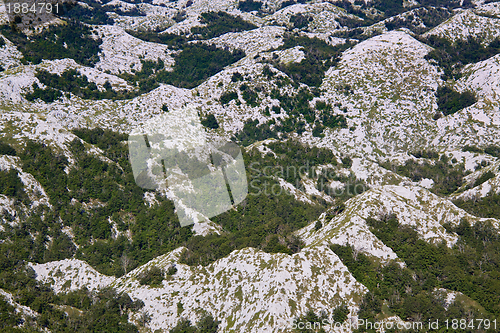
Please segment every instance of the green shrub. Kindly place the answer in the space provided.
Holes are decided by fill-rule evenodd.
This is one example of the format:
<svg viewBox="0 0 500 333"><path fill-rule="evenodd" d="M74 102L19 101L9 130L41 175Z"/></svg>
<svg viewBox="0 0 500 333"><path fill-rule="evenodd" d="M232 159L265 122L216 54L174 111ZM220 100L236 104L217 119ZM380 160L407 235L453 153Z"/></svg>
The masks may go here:
<svg viewBox="0 0 500 333"><path fill-rule="evenodd" d="M498 146L490 145L485 148L484 149L484 153L488 154L495 157L500 158L500 147Z"/></svg>
<svg viewBox="0 0 500 333"><path fill-rule="evenodd" d="M417 158L432 159L437 159L439 158L439 154L437 152L430 150L420 150L410 153L413 156Z"/></svg>
<svg viewBox="0 0 500 333"><path fill-rule="evenodd" d="M22 165L24 171L32 174L41 184L49 196L51 204L57 207L67 202L68 199L67 192L60 189L66 189L66 174L64 171L68 164L68 160L64 155L53 152L47 145L28 140L24 149L19 155Z"/></svg>
<svg viewBox="0 0 500 333"><path fill-rule="evenodd" d="M145 263L157 256L170 251L179 246L193 234L190 229L180 227L172 202L165 198L157 198L159 204L152 207L144 206L144 190L137 186L132 173L126 143L127 135L99 129L81 129L73 131L78 136L102 149L104 155L114 162L109 164L92 154L87 154L85 148L78 138L67 145L75 160L75 165L70 170L69 174L64 173L68 163L65 158L46 146L28 141L25 150L19 153L23 170L29 172L42 184L54 209L50 214L50 221L61 221L65 225L71 226L75 235L73 240L79 247L75 254L76 258L84 260L103 274L120 276L137 266ZM64 240L47 250L43 240L40 240L42 249L36 260L59 256L71 257L73 254L69 243L56 233L61 227L58 223L50 236ZM109 219L110 215L121 233L130 229L134 236L134 241L130 242L123 235L113 239ZM104 206L85 210L80 203L70 204L72 197L80 202L107 202ZM40 221L29 224L41 229L46 223ZM94 239L93 244L88 241Z"/></svg>
<svg viewBox="0 0 500 333"><path fill-rule="evenodd" d="M347 121L345 116L343 115L334 115L328 114L323 112L320 117L324 126L332 129L339 128L347 128Z"/></svg>
<svg viewBox="0 0 500 333"><path fill-rule="evenodd" d="M24 186L20 178L19 179L18 171L14 169L7 170L9 171L4 170L0 170L0 193L10 197L15 198L21 201L25 201L27 199L27 195L24 191Z"/></svg>
<svg viewBox="0 0 500 333"><path fill-rule="evenodd" d="M405 28L410 30L416 34L420 35L443 22L454 14L453 12L446 8L442 7L423 7L412 10L412 14L408 17L393 17L389 20L385 20L385 25L388 30L395 30L401 28ZM424 26L419 22L424 22ZM415 20L415 17L420 19Z"/></svg>
<svg viewBox="0 0 500 333"><path fill-rule="evenodd" d="M218 129L219 127L217 120L213 114L211 114L206 117L206 118L201 120L201 124L206 127L209 128L214 129Z"/></svg>
<svg viewBox="0 0 500 333"><path fill-rule="evenodd" d="M316 221L314 228L316 231L317 231L323 227L322 223L320 222L322 221L317 220L319 221Z"/></svg>
<svg viewBox="0 0 500 333"><path fill-rule="evenodd" d="M314 109L310 107L309 102L315 97L307 88L303 88L293 95L284 94L283 96L277 89L272 90L270 97L280 100L280 106L284 109L288 116L288 117L281 121L281 124L276 126L276 130L286 133L296 131L300 136L305 130L305 124L302 118L310 124L314 123L316 119L316 113Z"/></svg>
<svg viewBox="0 0 500 333"><path fill-rule="evenodd" d="M266 123L259 125L259 120L247 120L244 125L242 130L235 134L235 139L243 144L241 145L247 146L257 141L260 141L271 138L277 138L277 133L270 129L270 125Z"/></svg>
<svg viewBox="0 0 500 333"><path fill-rule="evenodd" d="M312 17L308 15L304 15L300 13L293 15L290 18L290 23L292 23L294 28L298 29L302 29L308 26L309 22L313 20L313 18Z"/></svg>
<svg viewBox="0 0 500 333"><path fill-rule="evenodd" d="M489 293L488 290L498 290L499 284L495 279L496 274L488 275L489 270L493 269L499 257L497 243L500 239L490 226L478 225L473 228L463 223L457 228L448 227L450 232L456 232L460 237L462 250L457 246L451 249L444 244L432 245L420 239L416 231L407 226L400 225L395 215L386 215L379 219L368 218L367 223L374 234L387 245L395 251L399 258L405 261L407 267L401 267L396 262L380 265L377 260L355 250L351 246L331 245L331 249L335 252L357 280L369 288L369 292L363 297L358 314L359 318L367 320L374 320L389 313L381 305L387 306L389 312L405 318L419 318L424 321L443 320L456 313L463 313L467 311L474 316L480 316L478 309L457 301L445 309L442 300L434 292L435 288L445 288L462 292L490 309L482 315L491 318L498 313L498 293ZM485 252L492 259L489 265L481 266L486 275L478 277L479 263ZM474 281L480 282L482 286L475 286ZM483 238L487 239L486 243L481 242ZM336 315L334 311L333 322Z"/></svg>
<svg viewBox="0 0 500 333"><path fill-rule="evenodd" d="M342 164L344 168L349 168L351 167L353 162L351 158L348 156L344 156L346 157L342 157L341 162L342 160Z"/></svg>
<svg viewBox="0 0 500 333"><path fill-rule="evenodd" d="M479 177L476 179L473 185L473 187L474 187L478 186L482 184L490 179L494 178L496 174L491 171L487 171L489 172L484 173Z"/></svg>
<svg viewBox="0 0 500 333"><path fill-rule="evenodd" d="M262 70L262 74L269 79L273 77L276 74L270 69L269 65L265 65Z"/></svg>
<svg viewBox="0 0 500 333"><path fill-rule="evenodd" d="M77 136L83 140L89 143L97 146L102 149L106 151L114 149L116 150L116 147L121 145L122 142L127 140L128 136L125 134L114 132L108 129L96 128L91 129L85 128L75 129L72 132Z"/></svg>
<svg viewBox="0 0 500 333"><path fill-rule="evenodd" d="M306 2L306 0L286 0L281 3L280 9L282 9L289 6L299 3L303 3L302 4Z"/></svg>
<svg viewBox="0 0 500 333"><path fill-rule="evenodd" d="M2 295L0 298L0 329L5 329L21 325L24 321L23 319L14 306L10 304L6 297Z"/></svg>
<svg viewBox="0 0 500 333"><path fill-rule="evenodd" d="M332 322L335 323L343 323L348 317L349 311L348 307L344 304L342 304L334 309L333 311L332 318Z"/></svg>
<svg viewBox="0 0 500 333"><path fill-rule="evenodd" d="M346 200L362 193L370 189L369 187L363 180L359 179L352 173L348 176L338 176L331 172L327 172L319 175L316 182L316 189L332 197L342 200ZM331 188L329 184L332 180L342 182L344 185L340 188ZM331 218L340 213L336 208L332 214L328 214L327 217L331 219Z"/></svg>
<svg viewBox="0 0 500 333"><path fill-rule="evenodd" d="M238 95L236 92L232 91L229 91L222 94L219 100L222 105L226 105L227 104L232 100L236 100L238 99Z"/></svg>
<svg viewBox="0 0 500 333"><path fill-rule="evenodd" d="M154 287L163 285L162 284L163 279L164 281L165 274L164 270L156 266L152 266L152 267L143 272L139 277L139 281L141 285L148 285Z"/></svg>
<svg viewBox="0 0 500 333"><path fill-rule="evenodd" d="M48 87L44 89L40 89L36 83L33 84L33 93L26 94L25 98L31 101L39 98L47 102L51 102L62 96L61 91L69 92L81 98L86 99L125 98L125 96L114 91L113 90L108 80L104 85L105 91L103 92L99 91L97 85L93 82L89 81L87 77L74 69L68 69L60 74L53 74L44 70L39 70L35 75L41 83L42 83Z"/></svg>
<svg viewBox="0 0 500 333"><path fill-rule="evenodd" d="M178 270L175 265L172 265L167 269L166 274L166 275L171 276L175 274Z"/></svg>
<svg viewBox="0 0 500 333"><path fill-rule="evenodd" d="M170 47L176 49L181 48L187 42L187 38L181 35L166 33L160 33L148 31L141 31L127 30L127 33L139 39L150 42L168 45Z"/></svg>
<svg viewBox="0 0 500 333"><path fill-rule="evenodd" d="M181 22L186 19L186 12L183 10L179 10L181 11L176 11L178 12L174 15L173 20L178 23Z"/></svg>
<svg viewBox="0 0 500 333"><path fill-rule="evenodd" d="M318 125L313 128L312 135L315 137L324 137L323 130L324 130L323 126L319 125Z"/></svg>
<svg viewBox="0 0 500 333"><path fill-rule="evenodd" d="M169 333L218 333L218 327L221 322L216 320L209 314L205 314L198 322L196 325L193 325L190 320L183 318L178 322L176 326L169 331Z"/></svg>
<svg viewBox="0 0 500 333"><path fill-rule="evenodd" d="M240 86L240 90L242 91L242 97L248 105L252 107L256 107L259 105L258 100L258 94L254 91L247 86L249 85L243 84L244 85Z"/></svg>
<svg viewBox="0 0 500 333"><path fill-rule="evenodd" d="M457 92L450 88L446 86L438 88L436 94L438 106L438 110L442 112L444 115L448 115L453 114L465 108L474 104L477 100L473 93L469 91L466 91L462 93Z"/></svg>
<svg viewBox="0 0 500 333"><path fill-rule="evenodd" d="M233 82L242 81L244 79L242 74L238 72L234 72L231 78L232 83Z"/></svg>
<svg viewBox="0 0 500 333"><path fill-rule="evenodd" d="M404 11L405 11L403 4L403 0L375 0L373 4L373 7L383 12L385 17L389 17L394 16Z"/></svg>
<svg viewBox="0 0 500 333"><path fill-rule="evenodd" d="M278 235L273 235L269 240L265 246L264 245L263 251L270 253L283 253L291 255L293 252L286 245L281 243Z"/></svg>
<svg viewBox="0 0 500 333"><path fill-rule="evenodd" d="M318 219L319 215L324 211L324 207L320 205L311 205L298 201L286 191L276 190L280 188L278 182L271 177L265 176L262 171L266 166L270 169L280 173L280 166L275 164L277 160L271 155L262 156L259 151L249 154L242 152L247 167L247 177L249 184L249 194L244 202L240 203L235 210L230 210L211 219L222 227L225 232L220 235L195 236L189 239L184 245L188 250L182 254L181 263L192 265L207 265L220 258L227 257L232 251L248 247L253 247L270 252L293 253L299 252L304 245L293 233L295 231ZM316 163L323 163L332 159L333 155L330 150L303 146L297 142L269 144L269 148L276 152L280 157L278 161L285 169L293 166L295 171L305 164L303 158L309 158L309 165ZM292 172L280 176L295 184L300 180L299 175Z"/></svg>
<svg viewBox="0 0 500 333"><path fill-rule="evenodd" d="M0 155L5 155L16 156L17 154L15 149L8 144L4 142L0 141Z"/></svg>

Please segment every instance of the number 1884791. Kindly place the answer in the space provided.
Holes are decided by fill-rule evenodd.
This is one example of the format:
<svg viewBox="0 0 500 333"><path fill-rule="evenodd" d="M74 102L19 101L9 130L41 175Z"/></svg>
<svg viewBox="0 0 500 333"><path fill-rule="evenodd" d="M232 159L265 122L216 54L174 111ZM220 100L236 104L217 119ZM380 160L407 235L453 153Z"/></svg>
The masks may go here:
<svg viewBox="0 0 500 333"><path fill-rule="evenodd" d="M59 3L54 4L47 2L46 3L42 2L37 3L37 2L33 3L21 2L14 3L5 3L7 14L27 14L31 13L36 14L41 14L45 13L47 14L51 13L58 14L59 12Z"/></svg>
<svg viewBox="0 0 500 333"><path fill-rule="evenodd" d="M491 329L497 331L497 320L481 319L474 319L470 320L462 319L456 319L448 320L448 319L444 321L447 329L451 329L455 330L459 329L461 330L468 329L477 330L482 329L489 330Z"/></svg>

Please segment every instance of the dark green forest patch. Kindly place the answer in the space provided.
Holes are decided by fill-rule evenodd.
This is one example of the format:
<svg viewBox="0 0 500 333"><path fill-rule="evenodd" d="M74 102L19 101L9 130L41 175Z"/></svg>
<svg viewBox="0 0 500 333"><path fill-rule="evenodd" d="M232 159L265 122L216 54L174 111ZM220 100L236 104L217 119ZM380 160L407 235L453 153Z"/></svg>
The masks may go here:
<svg viewBox="0 0 500 333"><path fill-rule="evenodd" d="M219 72L225 67L243 58L246 54L240 50L230 51L218 48L214 45L210 45L199 43L186 45L180 53L175 58L175 64L172 72L162 71L156 74L156 78L158 82L165 83L184 88L192 88L198 85L210 77Z"/></svg>
<svg viewBox="0 0 500 333"><path fill-rule="evenodd" d="M442 112L445 116L453 114L467 107L472 105L478 101L475 96L471 91L467 91L460 93L446 86L438 87L436 94L438 107L438 111Z"/></svg>
<svg viewBox="0 0 500 333"><path fill-rule="evenodd" d="M376 31L374 32L366 33L364 28L386 19L385 25L388 30L392 30L402 28L406 28L419 35L427 31L443 22L450 17L454 15L454 9L459 8L470 8L474 6L469 0L465 1L431 0L420 1L411 6L403 5L404 1L400 0L393 0L389 1L379 0L367 3L360 1L354 4L347 0L335 1L334 4L344 9L349 13L361 18L356 19L345 17L338 18L340 25L350 28L346 30L338 30L333 32L332 36L361 40L365 40L381 33ZM379 13L375 15L367 15L367 11L373 8L379 10ZM424 27L420 23L420 21L424 23ZM409 15L405 14L411 11Z"/></svg>
<svg viewBox="0 0 500 333"><path fill-rule="evenodd" d="M467 145L462 148L462 151L464 151L481 154L484 153L494 157L500 158L500 146L494 145L489 145L483 148L478 147L469 145Z"/></svg>
<svg viewBox="0 0 500 333"><path fill-rule="evenodd" d="M306 0L287 0L282 2L280 8L282 9L292 5L300 3L301 4L307 3L306 2Z"/></svg>
<svg viewBox="0 0 500 333"><path fill-rule="evenodd" d="M266 144L278 157L284 167L299 170L301 167L306 170L307 175L312 178L316 177L311 173L314 167L327 164L337 165L337 160L331 150L324 148L311 147L303 145L293 140L288 140L284 142L271 142ZM285 172L282 178L292 184L296 184L301 179L298 172ZM272 157L265 157L268 159Z"/></svg>
<svg viewBox="0 0 500 333"><path fill-rule="evenodd" d="M422 34L443 22L452 16L453 12L443 7L423 7L413 11L411 14L405 17L395 17L385 22L385 25L388 30L394 30L402 28L406 28L417 34ZM424 22L424 27L419 23Z"/></svg>
<svg viewBox="0 0 500 333"><path fill-rule="evenodd" d="M263 3L259 1L249 0L240 1L238 3L238 9L239 9L244 12L259 11L261 8L263 4Z"/></svg>
<svg viewBox="0 0 500 333"><path fill-rule="evenodd" d="M41 245L33 248L32 261L39 262L62 259L73 256L86 261L103 274L119 276L159 255L170 251L179 246L191 236L191 229L180 227L172 202L162 197L158 197L159 204L150 208L144 204L144 190L136 185L129 162L127 146L122 142L126 136L108 131L80 129L74 132L104 150L104 155L118 164L108 164L93 155L87 154L83 145L78 139L70 142L70 148L76 161L76 167L71 168L68 175L63 171L68 165L67 159L41 144L28 141L24 150L20 155L24 170L33 174L46 190L54 209L46 213L48 222L61 220L63 224L55 223L47 224L34 215L31 219L38 219L36 223L31 221L31 228L43 232L37 240ZM132 243L124 236L113 237L108 219L110 215L120 232L129 230L135 235ZM64 226L71 226L75 235L73 241L81 247L76 251L71 242L60 230ZM70 201L73 198L84 203L94 203L94 207L86 210L81 204ZM48 241L47 236L62 240L62 243L54 242L46 250L45 245ZM89 242L91 238L95 240L93 244Z"/></svg>
<svg viewBox="0 0 500 333"><path fill-rule="evenodd" d="M98 54L101 50L100 47L102 40L92 38L92 28L89 27L77 21L71 20L67 24L53 25L45 29L40 34L35 34L29 37L16 28L5 25L0 27L0 32L7 38L16 45L16 46L23 55L23 62L36 64L40 63L42 59L51 60L69 58L73 59L81 65L92 66L100 60Z"/></svg>
<svg viewBox="0 0 500 333"><path fill-rule="evenodd" d="M480 185L484 183L490 179L494 178L496 176L494 172L490 171L488 171L484 173L474 181L472 187L475 187Z"/></svg>
<svg viewBox="0 0 500 333"><path fill-rule="evenodd" d="M325 128L347 128L347 120L345 116L341 114L333 114L333 109L331 105L323 102L318 102L315 108L310 106L309 102L313 99L316 93L314 89L300 88L296 94L281 94L278 89L273 89L270 94L271 98L276 99L280 102L279 106L273 106L272 111L279 114L284 110L287 116L283 119L272 119L265 123L259 124L258 120L247 120L244 125L243 129L235 134L234 139L246 146L255 142L271 138L287 138L287 134L294 132L300 135L306 131L306 124L314 125L313 132L313 136L324 136L323 132ZM224 102L237 98L229 93L223 95ZM279 76L276 80L278 87L283 80ZM270 115L270 111L268 108L263 114ZM251 90L248 86L243 92Z"/></svg>
<svg viewBox="0 0 500 333"><path fill-rule="evenodd" d="M455 165L451 163L445 155L441 155L441 158L438 158L439 154L435 153L431 155L435 158L432 162L428 161L424 161L422 162L410 160L406 161L404 165L397 165L389 163L381 163L381 166L398 174L410 178L413 182L417 182L425 178L433 179L434 183L431 191L439 195L448 195L456 191L463 183L463 178L467 173L464 168L463 164ZM419 151L416 156L420 156L424 153ZM430 152L424 152L429 157Z"/></svg>
<svg viewBox="0 0 500 333"><path fill-rule="evenodd" d="M55 333L72 332L114 332L139 333L138 328L129 322L129 311L136 312L144 306L142 301L134 301L125 293L119 293L109 288L93 293L85 289L70 292L57 295L49 287L35 280L36 274L32 269L25 267L24 255L18 248L29 244L13 242L0 243L0 288L12 294L16 302L33 310L38 313L38 317L28 317L24 318L0 297L0 329L4 332L39 332L44 329ZM22 328L17 327L22 324Z"/></svg>
<svg viewBox="0 0 500 333"><path fill-rule="evenodd" d="M20 213L20 223L13 225L5 223L0 233L0 289L13 294L13 300L22 305L29 307L40 315L36 317L22 318L0 299L0 329L4 332L37 332L41 330L49 330L53 332L72 332L76 331L87 332L114 332L118 326L121 332L138 332L138 328L128 322L129 311L136 311L143 307L142 301L132 301L127 294L120 294L111 289L106 289L96 293L91 293L86 290L72 291L66 294L55 295L51 288L36 280L36 274L31 268L27 266L27 262L39 263L67 258L72 256L75 251L75 247L67 235L61 232L61 225L57 222L58 216L48 209L41 206L30 209L30 214L26 215ZM41 147L39 156L30 155L36 159L35 164L43 160L43 157L52 155ZM10 186L9 191L18 198L23 195L16 190L16 186ZM48 176L43 168L37 175L39 181ZM9 184L9 180L2 179L0 183L4 185ZM64 312L70 306L74 311ZM20 324L24 324L22 329L16 328ZM18 185L20 181L14 180Z"/></svg>
<svg viewBox="0 0 500 333"><path fill-rule="evenodd" d="M35 82L32 87L32 92L25 94L25 98L30 101L40 99L48 103L52 102L63 96L63 92L72 93L80 98L97 100L102 99L111 99L115 100L130 99L150 91L158 87L160 82L186 88L193 88L231 64L239 60L245 56L244 52L238 50L232 51L217 48L213 45L197 44L188 44L175 58L175 64L172 71L167 71L164 67L164 63L160 58L156 61L148 60L142 60L142 66L141 70L133 74L124 73L119 76L138 88L133 90L114 90L109 82L104 84L105 90L101 91L94 82L89 81L86 76L73 69L69 69L60 74L52 74L44 70L39 70L35 76L48 87L42 89Z"/></svg>
<svg viewBox="0 0 500 333"><path fill-rule="evenodd" d="M305 122L312 124L316 119L316 113L309 103L315 96L308 89L302 88L295 94L284 94L282 95L278 89L273 89L270 96L275 99L279 100L280 106L286 113L288 117L281 121L279 125L275 127L278 131L285 133L295 132L300 135L305 131Z"/></svg>
<svg viewBox="0 0 500 333"><path fill-rule="evenodd" d="M299 29L303 29L308 27L309 23L313 20L313 17L309 15L305 15L301 13L297 13L299 14L295 14L290 17L290 23L294 24L293 25L293 28Z"/></svg>
<svg viewBox="0 0 500 333"><path fill-rule="evenodd" d="M219 127L217 120L213 114L209 114L208 116L202 119L201 120L201 124L206 127L212 129L218 129Z"/></svg>
<svg viewBox="0 0 500 333"><path fill-rule="evenodd" d="M332 197L345 201L370 189L370 188L363 180L359 179L352 173L348 176L342 175L338 175L332 170L327 170L315 176L318 176L315 179L316 183L316 189ZM338 181L344 184L341 188L331 188L329 184L333 181Z"/></svg>
<svg viewBox="0 0 500 333"><path fill-rule="evenodd" d="M51 87L42 88L41 89L37 83L33 83L32 88L32 92L26 93L24 96L27 100L32 102L37 100L39 99L47 103L51 103L57 100L63 96L62 92L56 89L51 88Z"/></svg>
<svg viewBox="0 0 500 333"><path fill-rule="evenodd" d="M247 120L244 125L242 130L235 134L234 139L238 142L242 144L243 146L247 146L255 142L260 141L271 138L278 138L276 131L271 130L269 123L259 124L259 120Z"/></svg>
<svg viewBox="0 0 500 333"><path fill-rule="evenodd" d="M231 101L234 100L238 100L238 93L234 91L227 91L220 96L219 100L222 105L226 105L227 104Z"/></svg>
<svg viewBox="0 0 500 333"><path fill-rule="evenodd" d="M205 12L201 14L200 24L201 23L206 25L202 27L191 27L191 33L202 39L209 39L220 36L229 32L238 32L256 29L258 27L253 24L248 22L237 16L233 16L224 12L220 11L218 12Z"/></svg>
<svg viewBox="0 0 500 333"><path fill-rule="evenodd" d="M333 112L333 108L330 104L320 101L316 101L315 109L319 112L319 120L321 123L316 125L313 131L313 136L320 137L324 137L323 132L324 128L329 128L333 129L338 128L347 128L347 121L344 115L340 114L334 115Z"/></svg>
<svg viewBox="0 0 500 333"><path fill-rule="evenodd" d="M183 262L191 264L207 264L228 255L231 251L250 246L269 252L295 253L301 249L302 243L291 233L315 220L324 209L321 202L314 205L299 203L273 179L261 173L259 168L247 169L250 195L237 208L215 217L213 221L223 227L223 235L193 236L190 228L181 228L172 202L165 197L155 196L159 204L149 207L143 203L144 190L136 185L129 162L126 135L100 129L75 129L74 133L82 139L102 149L104 155L114 162L108 163L87 152L81 141L76 139L68 144L76 164L70 168L67 158L49 147L29 140L20 154L23 169L31 174L43 185L54 209L44 209L45 220L40 219L42 212L24 218L29 225L25 233L18 234L19 244L30 241L34 244L25 248L24 256L33 262L44 262L74 257L84 260L103 274L120 276L158 256L184 245L189 249L183 256ZM277 146L272 145L273 149L288 156L285 160L288 165L300 166L296 152L300 152L301 158L308 157L311 164L326 163L333 159L332 153L323 149L303 147L299 144L288 143L283 151ZM264 160L261 155L244 153L246 165L256 162L263 167L267 165L275 165L275 160L268 156ZM15 190L20 188L16 176L11 174L15 186L8 185L5 190L16 197L22 198L22 193ZM130 231L133 236L131 240L112 231L112 222L119 233ZM71 227L75 236L71 239L60 230L65 226ZM34 242L29 237L31 231L39 234ZM299 175L289 175L288 180L299 180ZM6 231L5 237L13 237L13 229ZM49 243L49 237L55 240ZM64 172L69 167L69 173ZM78 250L72 242L78 245Z"/></svg>
<svg viewBox="0 0 500 333"><path fill-rule="evenodd" d="M76 20L80 21L84 23L96 25L112 25L114 22L114 20L108 16L107 12L113 11L112 8L107 7L103 8L101 3L94 0L85 0L85 6L79 3L63 2L58 5L63 7L62 12L62 17Z"/></svg>
<svg viewBox="0 0 500 333"><path fill-rule="evenodd" d="M277 181L262 171L266 167L276 167L274 157L262 157L260 153L252 151L250 154L244 153L245 164L247 165L247 178L249 182L249 193L245 201L238 205L236 210L231 210L211 219L222 227L224 231L221 235L195 236L190 238L185 245L188 249L181 257L181 262L191 265L206 265L226 256L235 250L247 247L253 247L271 253L282 253L291 254L300 251L303 245L301 241L291 233L316 220L324 209L322 205L312 205L299 202L279 185ZM304 147L297 143L290 143L286 145L295 151L301 151L305 153L300 157L310 156L313 164L329 160L329 151ZM293 163L299 169L300 161L292 162L293 157L284 160L281 164L285 168ZM295 176L290 174L289 180L298 180L299 176L296 172Z"/></svg>
<svg viewBox="0 0 500 333"><path fill-rule="evenodd" d="M72 93L77 96L84 99L92 99L94 100L101 99L123 99L128 96L125 94L114 91L109 83L105 84L106 90L104 91L100 91L95 83L88 80L88 78L74 69L69 69L60 74L53 74L44 70L39 70L35 75L36 78L47 87L43 89L39 88L38 84L34 83L32 87L33 92L25 94L25 98L29 101L33 101L37 99L41 99L49 103L63 96L61 91Z"/></svg>
<svg viewBox="0 0 500 333"><path fill-rule="evenodd" d="M273 66L290 76L294 81L317 87L322 83L325 71L331 67L336 65L342 52L353 45L349 42L333 46L329 45L324 41L317 38L311 38L304 36L287 35L284 39L284 43L278 50L288 49L297 46L301 46L305 54L305 58L299 63L282 64L276 61L272 62Z"/></svg>
<svg viewBox="0 0 500 333"><path fill-rule="evenodd" d="M369 290L362 301L359 312L360 318L373 321L380 318L383 311L383 304L386 304L391 312L403 318L442 321L448 318L462 318L466 312L475 318L486 318L493 319L500 314L499 300L500 284L498 280L498 270L500 262L499 244L500 238L497 232L490 225L478 223L472 228L465 220L457 227L446 226L450 232L455 232L461 237L457 245L450 249L443 244L434 245L421 240L414 229L401 225L394 216L386 216L379 220L369 218L367 222L372 232L387 245L406 263L408 267L402 268L396 263L381 266L363 253L355 253L350 246L331 245L332 249L340 258L357 280L367 286ZM434 292L434 288L444 288L454 291L461 292L477 302L488 312L483 314L477 309L465 307L457 301L445 309L442 302ZM484 259L486 255L490 259L487 263Z"/></svg>
<svg viewBox="0 0 500 333"><path fill-rule="evenodd" d="M152 32L154 31L141 31L127 30L127 33L135 37L145 41L163 44L168 45L170 48L177 49L181 48L188 40L185 36L175 34Z"/></svg>
<svg viewBox="0 0 500 333"><path fill-rule="evenodd" d="M302 88L294 94L281 94L279 89L274 88L270 94L271 98L276 99L280 102L279 106L273 105L272 111L279 114L283 110L286 114L285 119L273 119L265 123L259 124L258 120L248 120L245 124L242 130L235 134L235 138L245 146L255 142L271 138L286 138L287 133L295 132L300 136L306 129L306 124L314 125L313 132L313 136L323 136L323 132L325 128L347 128L347 120L344 115L334 114L332 106L324 102L317 102L315 107L310 106L310 102L318 92L314 89ZM276 85L279 86L286 80L281 77L276 77ZM267 110L267 115L270 116L270 110Z"/></svg>
<svg viewBox="0 0 500 333"><path fill-rule="evenodd" d="M160 58L156 62L151 60L141 60L142 66L141 70L133 74L124 73L119 76L133 84L138 86L138 89L132 90L114 90L110 82L106 81L103 86L104 90L99 90L97 86L94 82L89 81L87 77L74 69L66 69L62 74L53 74L44 70L39 70L35 75L41 83L48 86L44 89L39 88L38 84L34 83L32 89L34 91L25 95L26 99L32 101L40 98L46 102L50 102L62 96L62 92L66 92L71 93L83 99L90 99L94 100L107 99L117 100L124 99L131 99L156 88L160 85L154 79L155 74L164 69L164 63Z"/></svg>
<svg viewBox="0 0 500 333"><path fill-rule="evenodd" d="M426 39L421 40L434 48L434 49L426 55L426 59L434 59L444 71L443 79L456 78L460 78L460 70L467 64L480 62L500 53L500 39L497 39L486 46L483 45L482 39L470 37L468 40L458 40L454 43L452 43L447 39L431 35Z"/></svg>
<svg viewBox="0 0 500 333"><path fill-rule="evenodd" d="M6 195L6 196L15 198L19 201L23 202L28 205L29 199L24 190L24 186L19 176L18 170L13 169L7 170L0 170L0 194Z"/></svg>
<svg viewBox="0 0 500 333"><path fill-rule="evenodd" d="M400 259L405 261L409 268L421 274L429 276L431 280L427 284L432 285L431 281L437 285L434 286L461 292L476 301L490 313L496 316L500 315L500 282L499 278L500 252L500 236L493 226L485 222L478 222L472 227L467 220L463 220L458 226L454 227L450 225L445 226L449 232L454 232L460 236L458 243L451 250L442 243L436 246L419 239L416 231L409 227L400 225L393 216L380 220L369 219L367 222L370 226L371 231L388 246L394 250ZM485 261L486 256L489 260Z"/></svg>
<svg viewBox="0 0 500 333"><path fill-rule="evenodd" d="M5 155L16 156L17 154L16 150L10 145L7 143L0 141L0 155Z"/></svg>
<svg viewBox="0 0 500 333"><path fill-rule="evenodd" d="M486 218L493 218L500 219L500 194L490 194L484 197L471 200L455 200L454 203L458 207L463 209L471 214L475 216Z"/></svg>

